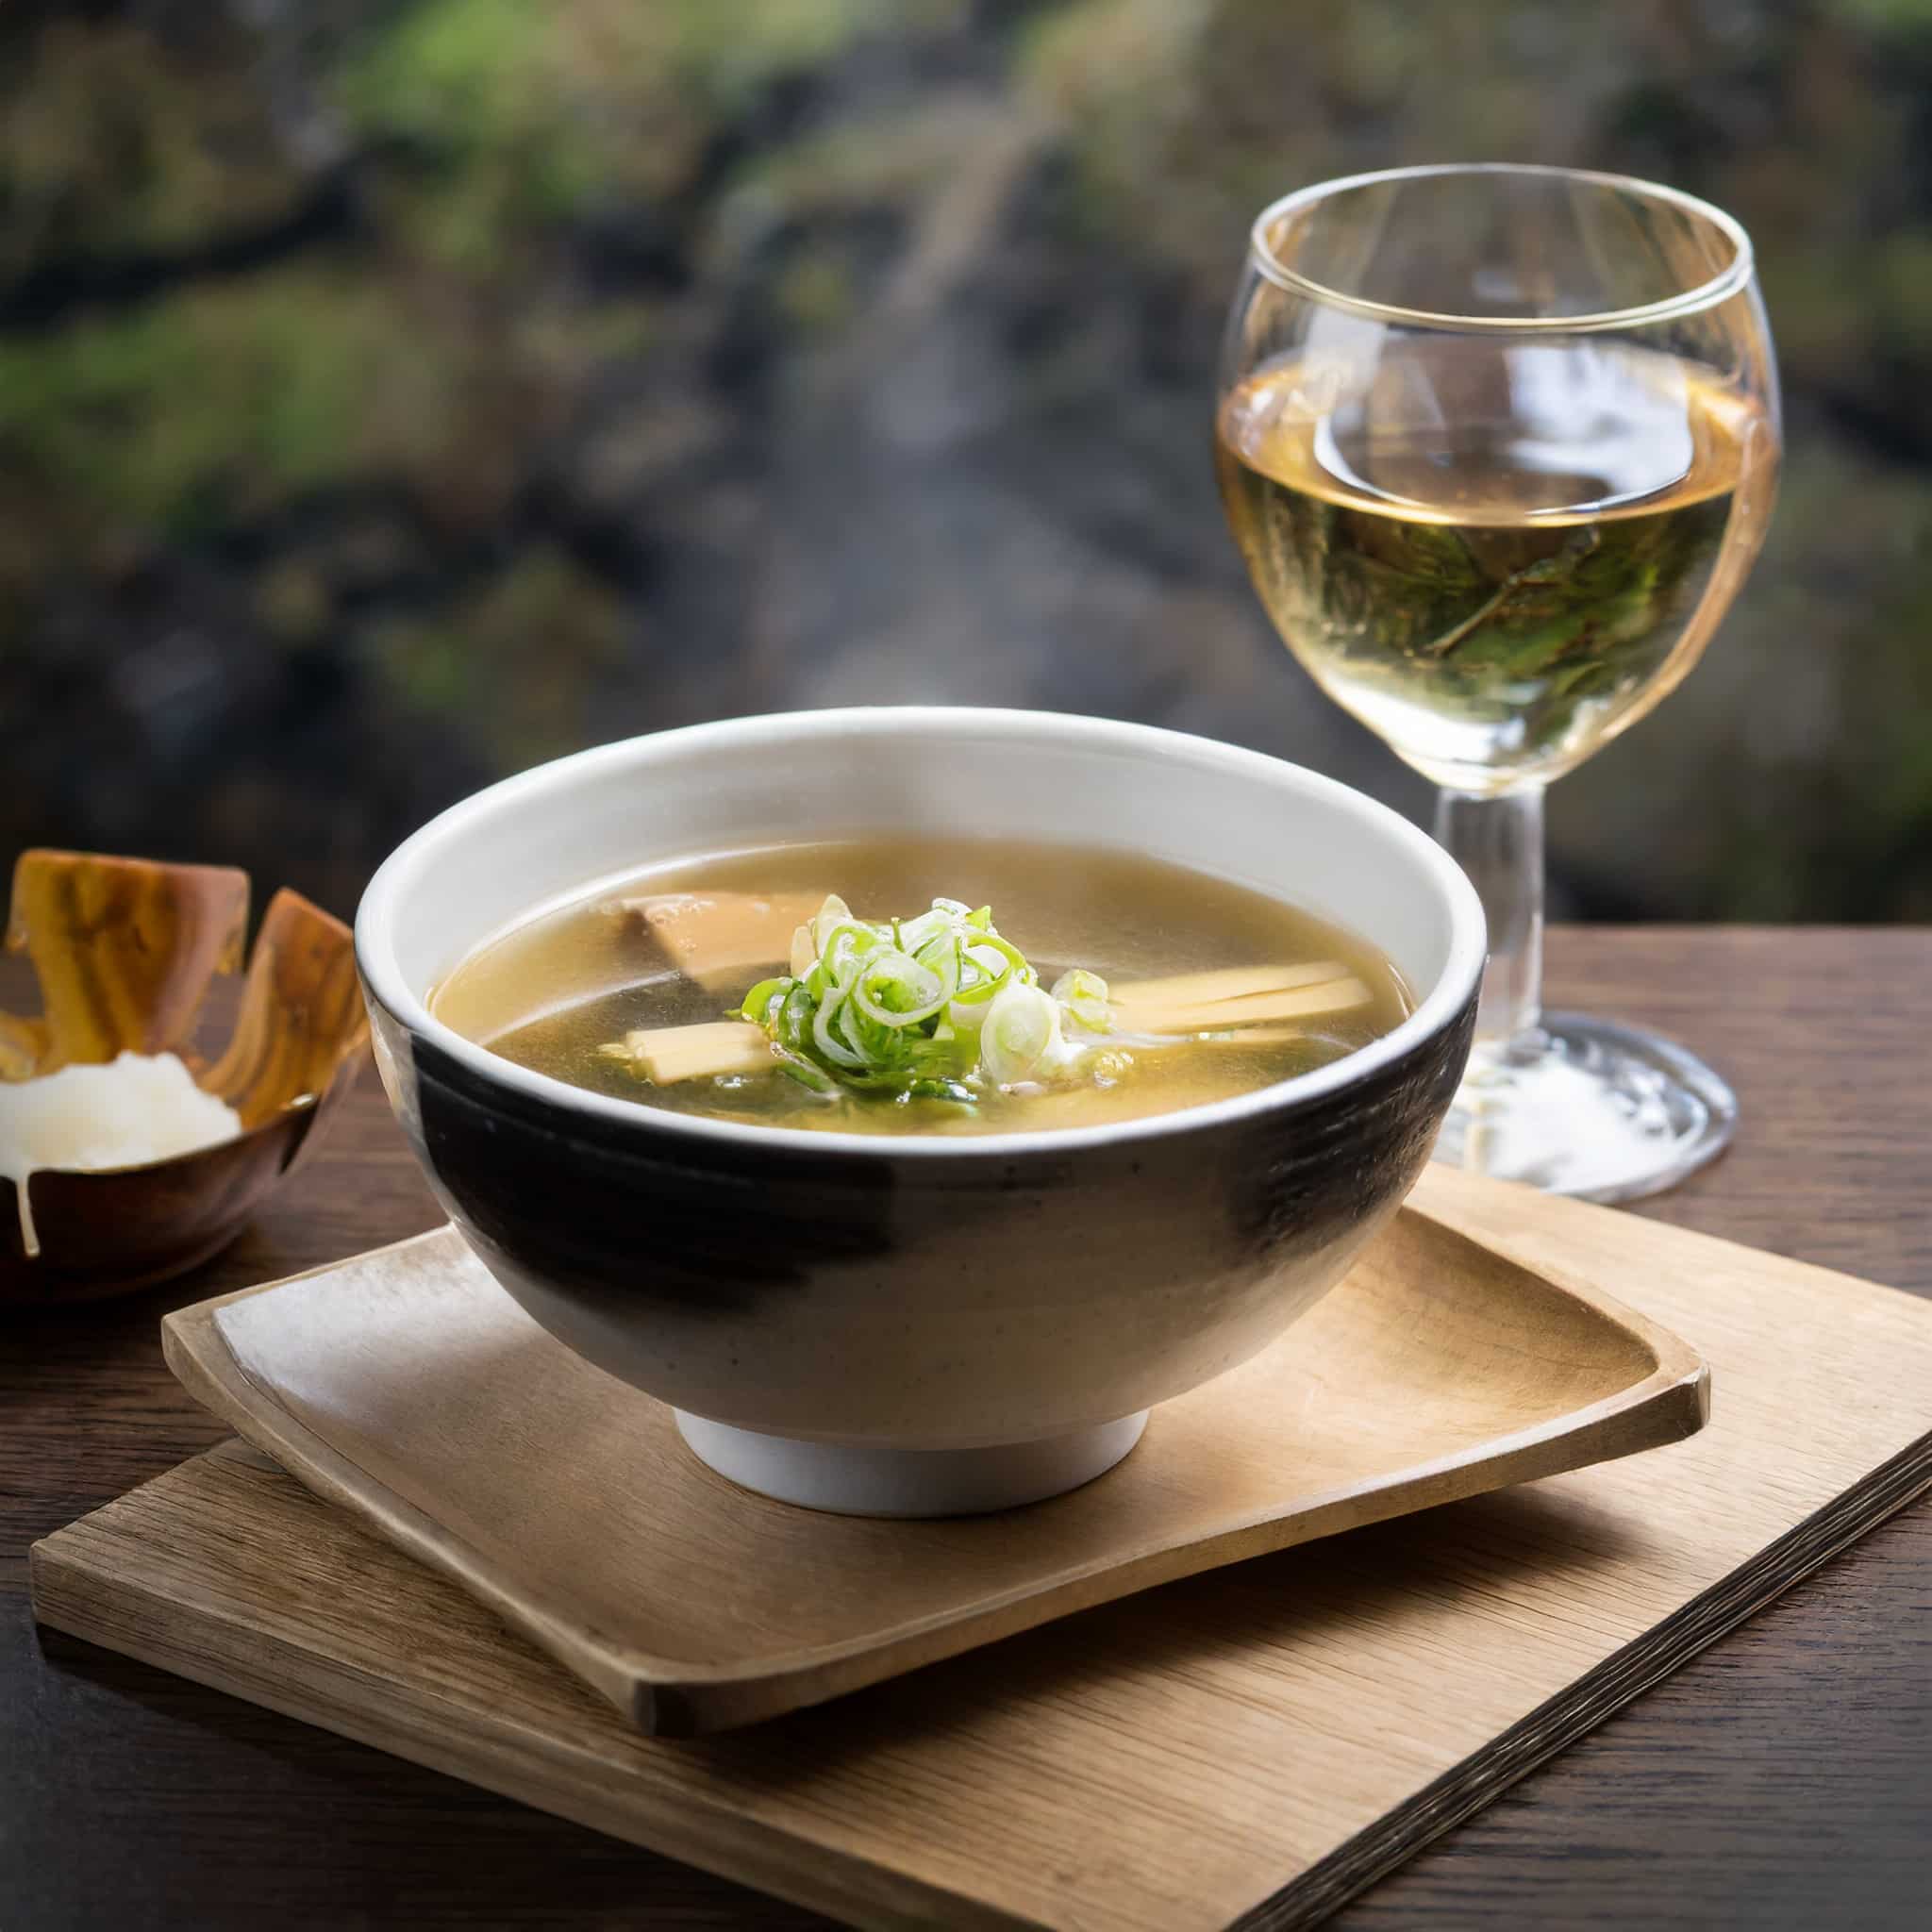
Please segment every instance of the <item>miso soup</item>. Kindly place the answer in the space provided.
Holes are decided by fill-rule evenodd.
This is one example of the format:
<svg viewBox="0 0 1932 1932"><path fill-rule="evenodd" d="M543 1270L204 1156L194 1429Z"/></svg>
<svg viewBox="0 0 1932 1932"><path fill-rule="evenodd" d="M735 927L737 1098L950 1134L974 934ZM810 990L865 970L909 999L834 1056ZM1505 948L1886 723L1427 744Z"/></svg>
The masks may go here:
<svg viewBox="0 0 1932 1932"><path fill-rule="evenodd" d="M534 919L477 949L434 992L431 1008L448 1025L509 1060L582 1088L663 1109L754 1124L886 1134L974 1134L1090 1126L1186 1108L1248 1091L1332 1062L1390 1031L1412 1008L1391 962L1362 941L1267 895L1141 856L1045 844L871 839L786 845L654 869Z"/></svg>

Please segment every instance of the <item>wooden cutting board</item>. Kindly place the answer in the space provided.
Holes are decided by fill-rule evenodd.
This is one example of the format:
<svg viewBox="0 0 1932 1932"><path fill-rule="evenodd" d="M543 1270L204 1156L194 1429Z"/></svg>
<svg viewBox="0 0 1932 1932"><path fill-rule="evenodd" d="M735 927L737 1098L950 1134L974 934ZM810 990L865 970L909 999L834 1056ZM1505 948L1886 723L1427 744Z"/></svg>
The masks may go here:
<svg viewBox="0 0 1932 1932"><path fill-rule="evenodd" d="M458 1591L240 1447L198 1458L36 1547L35 1603L43 1621L659 1849L863 1923L1149 1927L1307 1924L1409 1854L1932 1482L1932 1307L1871 1285L1634 1218L1432 1172L1417 1195L1426 1211L1535 1272L1609 1291L1693 1341L1712 1365L1712 1423L1689 1441L1174 1582L787 1718L689 1744L650 1739Z"/></svg>

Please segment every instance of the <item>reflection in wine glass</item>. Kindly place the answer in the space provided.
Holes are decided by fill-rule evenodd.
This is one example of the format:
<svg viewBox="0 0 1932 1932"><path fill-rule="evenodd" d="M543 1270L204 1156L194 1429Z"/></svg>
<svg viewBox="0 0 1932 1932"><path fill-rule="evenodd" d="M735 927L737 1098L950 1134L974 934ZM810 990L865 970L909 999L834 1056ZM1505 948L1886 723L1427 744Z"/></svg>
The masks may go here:
<svg viewBox="0 0 1932 1932"><path fill-rule="evenodd" d="M1774 499L1780 442L1775 369L1746 236L1728 216L1690 197L1629 179L1555 169L1484 165L1397 171L1329 183L1286 197L1259 216L1229 323L1217 412L1217 457L1226 513L1262 602L1289 647L1323 688L1442 789L1436 831L1475 880L1490 918L1491 950L1470 1072L1439 1151L1484 1171L1599 1199L1627 1198L1671 1185L1728 1140L1736 1102L1717 1075L1679 1046L1606 1022L1541 1012L1541 790L1657 704L1692 668L1760 547Z"/></svg>

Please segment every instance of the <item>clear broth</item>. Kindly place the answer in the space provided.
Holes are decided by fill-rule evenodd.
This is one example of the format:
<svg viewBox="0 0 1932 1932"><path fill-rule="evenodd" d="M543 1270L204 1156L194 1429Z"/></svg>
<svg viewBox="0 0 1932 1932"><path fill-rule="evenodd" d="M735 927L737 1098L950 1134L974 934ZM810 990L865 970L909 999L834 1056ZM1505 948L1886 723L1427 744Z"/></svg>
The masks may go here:
<svg viewBox="0 0 1932 1932"><path fill-rule="evenodd" d="M1270 896L1141 856L1043 844L882 839L788 845L650 870L525 924L474 952L432 995L432 1011L458 1032L516 1063L586 1090L673 1111L771 1126L885 1134L976 1134L1076 1128L1163 1113L1250 1091L1332 1062L1391 1031L1412 1008L1408 992L1388 958L1359 939ZM1340 960L1373 990L1370 1005L1303 1023L1295 1039L1273 1042L1203 1041L1138 1051L1118 1081L1033 1092L991 1091L976 1106L851 1095L818 1100L782 1074L705 1078L657 1087L600 1049L631 1030L717 1021L778 958L728 992L708 991L673 970L648 933L612 908L616 898L660 892L839 892L862 918L911 917L941 895L991 906L999 930L1024 954L1045 986L1067 967L1084 966L1120 983L1219 968Z"/></svg>

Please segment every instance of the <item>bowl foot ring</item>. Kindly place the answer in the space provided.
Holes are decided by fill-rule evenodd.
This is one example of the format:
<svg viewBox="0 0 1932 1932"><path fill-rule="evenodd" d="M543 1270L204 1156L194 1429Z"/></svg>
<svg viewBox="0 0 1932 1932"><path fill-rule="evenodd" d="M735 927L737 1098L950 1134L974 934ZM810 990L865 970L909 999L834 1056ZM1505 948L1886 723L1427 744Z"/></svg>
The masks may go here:
<svg viewBox="0 0 1932 1932"><path fill-rule="evenodd" d="M1148 1411L1042 1440L957 1449L895 1448L793 1438L743 1429L674 1409L682 1440L704 1464L739 1486L787 1503L835 1513L908 1518L974 1514L1018 1507L1064 1493L1103 1474L1124 1457L1141 1438Z"/></svg>

